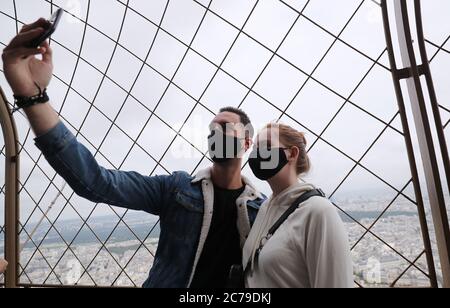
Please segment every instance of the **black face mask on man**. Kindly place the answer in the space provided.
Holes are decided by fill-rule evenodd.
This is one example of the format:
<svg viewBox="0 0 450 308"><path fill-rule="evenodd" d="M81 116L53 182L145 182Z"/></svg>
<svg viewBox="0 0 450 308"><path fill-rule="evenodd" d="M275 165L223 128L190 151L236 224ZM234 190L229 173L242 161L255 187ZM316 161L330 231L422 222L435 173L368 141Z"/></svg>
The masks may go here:
<svg viewBox="0 0 450 308"><path fill-rule="evenodd" d="M215 128L208 137L209 150L210 156L213 162L221 164L226 163L233 159L238 158L238 156L243 150L243 146L240 138L234 136L230 136L225 134L221 131Z"/></svg>
<svg viewBox="0 0 450 308"><path fill-rule="evenodd" d="M288 148L273 148L269 149L255 149L251 154L249 160L249 165L254 174L257 178L261 180L266 181L272 178L280 172L289 162L285 151Z"/></svg>

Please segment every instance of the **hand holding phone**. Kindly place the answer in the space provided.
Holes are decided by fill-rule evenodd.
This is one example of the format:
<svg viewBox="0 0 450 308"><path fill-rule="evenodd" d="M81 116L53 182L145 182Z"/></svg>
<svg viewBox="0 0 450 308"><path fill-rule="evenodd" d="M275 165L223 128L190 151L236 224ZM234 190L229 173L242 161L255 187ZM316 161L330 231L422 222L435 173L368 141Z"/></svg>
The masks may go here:
<svg viewBox="0 0 450 308"><path fill-rule="evenodd" d="M47 40L39 44L39 48L35 48L27 47L32 41L42 40L42 35L45 31L48 21L42 18L31 24L24 25L19 34L15 36L2 52L3 68L3 72L15 95L29 97L37 95L39 92L37 88L36 83L38 84L40 89L44 89L48 87L52 76L53 69L52 50ZM36 56L41 54L41 58Z"/></svg>
<svg viewBox="0 0 450 308"><path fill-rule="evenodd" d="M28 45L29 48L37 48L55 32L59 23L64 12L61 8L54 13L48 21L47 26L46 24L45 31L40 36L35 39L32 40Z"/></svg>

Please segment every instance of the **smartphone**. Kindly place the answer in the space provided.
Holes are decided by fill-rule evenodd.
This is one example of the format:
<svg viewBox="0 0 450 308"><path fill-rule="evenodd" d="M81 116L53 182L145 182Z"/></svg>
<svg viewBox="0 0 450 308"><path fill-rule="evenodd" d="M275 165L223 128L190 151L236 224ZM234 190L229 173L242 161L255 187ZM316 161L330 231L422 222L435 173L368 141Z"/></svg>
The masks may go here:
<svg viewBox="0 0 450 308"><path fill-rule="evenodd" d="M59 23L64 12L65 11L61 8L54 13L48 21L48 23L43 34L29 43L28 46L30 48L37 48L55 32Z"/></svg>

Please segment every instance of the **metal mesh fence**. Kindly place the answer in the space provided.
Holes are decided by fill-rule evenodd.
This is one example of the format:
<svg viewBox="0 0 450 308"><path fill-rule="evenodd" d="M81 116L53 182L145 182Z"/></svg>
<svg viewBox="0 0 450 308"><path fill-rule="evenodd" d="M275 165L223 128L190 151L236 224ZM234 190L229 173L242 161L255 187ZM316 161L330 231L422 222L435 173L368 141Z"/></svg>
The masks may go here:
<svg viewBox="0 0 450 308"><path fill-rule="evenodd" d="M206 126L196 129L196 123L208 124L220 107L231 105L241 107L261 126L271 120L287 123L307 133L313 170L307 178L323 188L339 210L349 230L355 266L355 282L361 286L430 286L401 124L392 84L378 1L367 0L326 1L322 0L158 0L46 1L4 0L0 6L1 43L3 47L23 24L40 15L46 16L58 7L64 7L69 14L51 42L55 55L55 74L49 91L54 106L65 123L92 152L103 166L114 169L135 170L147 175L166 174L182 169L193 174L210 163L204 141L208 132ZM157 246L159 231L158 218L142 215L100 204L93 204L76 196L53 171L33 144L33 136L23 115L16 114L21 150L21 242L25 243L21 255L21 283L35 285L74 284L89 285L140 286L147 276ZM444 16L440 19L435 8L450 8L447 1L439 0L432 4L424 3L427 42L446 129L450 122L450 95L445 81L450 63L450 26ZM188 158L176 154L179 148L191 150ZM0 257L3 252L3 228L0 227ZM262 191L268 193L268 187L258 183ZM7 85L2 75L1 84L6 91ZM42 216L44 223L34 230ZM243 172L251 175L246 165Z"/></svg>

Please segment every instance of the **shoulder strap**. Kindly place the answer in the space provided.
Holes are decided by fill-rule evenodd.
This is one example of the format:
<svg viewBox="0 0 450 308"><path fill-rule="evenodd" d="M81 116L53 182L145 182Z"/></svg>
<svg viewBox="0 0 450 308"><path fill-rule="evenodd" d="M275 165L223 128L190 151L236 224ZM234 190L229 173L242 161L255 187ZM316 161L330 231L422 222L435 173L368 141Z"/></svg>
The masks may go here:
<svg viewBox="0 0 450 308"><path fill-rule="evenodd" d="M259 247L257 251L255 257L257 262L259 255L267 241L271 238L280 227L290 216L300 205L308 200L313 197L317 196L322 197L326 197L325 193L320 189L314 189L303 194L297 199L293 203L289 208L277 221L269 230L267 236L262 239ZM251 266L250 267L252 261L251 257L244 269L244 273L247 274Z"/></svg>
<svg viewBox="0 0 450 308"><path fill-rule="evenodd" d="M290 216L301 204L305 202L311 198L316 196L325 197L325 195L321 189L314 189L303 194L297 199L295 200L291 206L278 220L273 226L269 229L267 237L268 238L272 237L279 228Z"/></svg>

